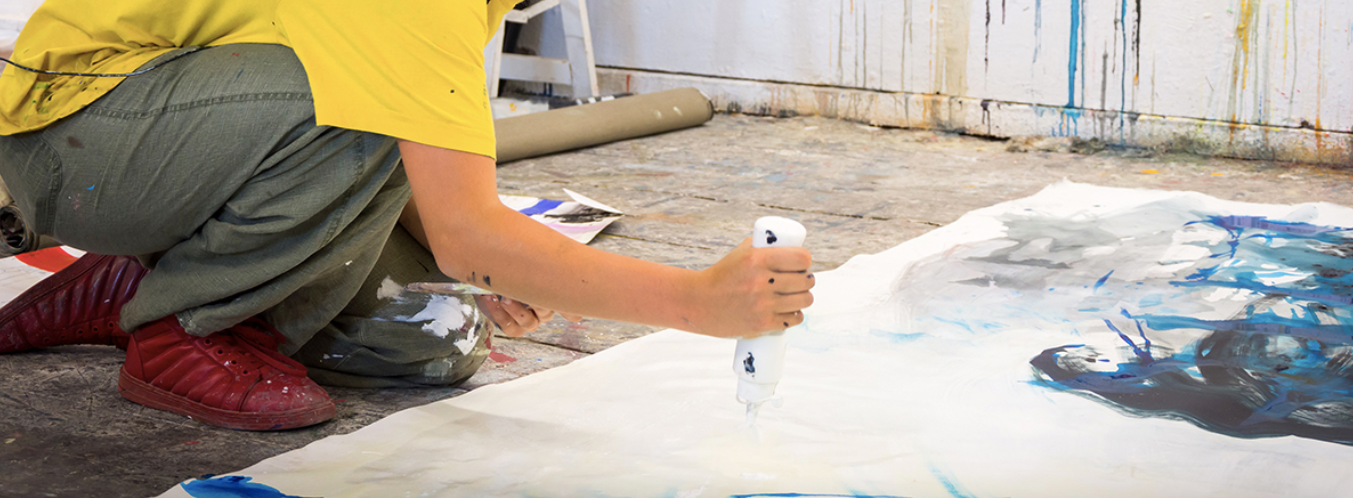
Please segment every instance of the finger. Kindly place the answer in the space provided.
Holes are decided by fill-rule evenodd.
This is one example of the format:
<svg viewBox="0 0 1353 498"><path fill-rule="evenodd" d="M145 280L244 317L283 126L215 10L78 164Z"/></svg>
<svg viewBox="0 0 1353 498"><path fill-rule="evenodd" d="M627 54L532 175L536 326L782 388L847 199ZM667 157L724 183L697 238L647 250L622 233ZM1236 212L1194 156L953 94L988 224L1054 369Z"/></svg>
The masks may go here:
<svg viewBox="0 0 1353 498"><path fill-rule="evenodd" d="M534 331L540 323L535 314L529 307L517 301L504 297L501 301L502 306L515 321L515 323L527 332Z"/></svg>
<svg viewBox="0 0 1353 498"><path fill-rule="evenodd" d="M809 274L790 273L788 274L774 274L774 276L768 278L768 282L775 293L782 295L794 294L808 291L815 286L815 279Z"/></svg>
<svg viewBox="0 0 1353 498"><path fill-rule="evenodd" d="M807 271L812 263L811 253L806 249L799 247L779 247L777 248L765 248L766 253L765 260L767 267L774 272L787 272L794 273Z"/></svg>
<svg viewBox="0 0 1353 498"><path fill-rule="evenodd" d="M543 324L552 319L556 312L552 310L531 306L527 306L535 315L539 323Z"/></svg>
<svg viewBox="0 0 1353 498"><path fill-rule="evenodd" d="M776 313L775 318L779 327L783 329L795 326L801 324L804 320L804 314L800 311L796 311L791 313Z"/></svg>
<svg viewBox="0 0 1353 498"><path fill-rule="evenodd" d="M778 296L773 306L776 312L783 313L795 312L810 307L814 300L813 295L809 292L803 292L794 294Z"/></svg>
<svg viewBox="0 0 1353 498"><path fill-rule="evenodd" d="M500 296L480 296L477 300L482 310L484 310L505 335L512 337L516 337L525 333L508 312L502 305Z"/></svg>

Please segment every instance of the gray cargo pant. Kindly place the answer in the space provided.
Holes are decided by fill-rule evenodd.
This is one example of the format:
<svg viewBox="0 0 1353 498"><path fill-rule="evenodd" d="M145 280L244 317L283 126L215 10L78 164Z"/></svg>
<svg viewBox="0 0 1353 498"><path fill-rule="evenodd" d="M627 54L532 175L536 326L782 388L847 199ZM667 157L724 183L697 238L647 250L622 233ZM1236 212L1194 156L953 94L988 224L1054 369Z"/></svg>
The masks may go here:
<svg viewBox="0 0 1353 498"><path fill-rule="evenodd" d="M366 387L455 384L471 376L488 355L485 342L493 327L470 297L391 292L414 281L446 281L432 258L396 221L411 194L394 138L317 125L306 73L291 49L279 45L245 44L206 48L126 81L85 109L39 131L0 138L0 173L33 230L73 247L99 254L136 255L150 270L121 314L124 331L173 314L190 334L205 336L257 315L275 326L288 340L281 350L308 366L311 377L324 384Z"/></svg>

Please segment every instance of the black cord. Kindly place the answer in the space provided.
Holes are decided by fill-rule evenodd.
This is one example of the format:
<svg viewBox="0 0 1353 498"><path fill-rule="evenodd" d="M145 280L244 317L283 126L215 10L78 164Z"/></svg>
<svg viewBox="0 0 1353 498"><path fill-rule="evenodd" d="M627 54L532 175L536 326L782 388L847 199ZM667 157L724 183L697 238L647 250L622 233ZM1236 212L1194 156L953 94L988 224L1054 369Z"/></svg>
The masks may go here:
<svg viewBox="0 0 1353 498"><path fill-rule="evenodd" d="M192 53L201 50L201 47L192 47L191 49L181 52L170 57L149 67L129 73L115 74L82 73L72 72L51 71L31 68L18 64L6 58L0 57L0 61L3 61L15 67L32 72L43 74L70 76L103 77L129 77L144 74L148 72L184 56Z"/></svg>

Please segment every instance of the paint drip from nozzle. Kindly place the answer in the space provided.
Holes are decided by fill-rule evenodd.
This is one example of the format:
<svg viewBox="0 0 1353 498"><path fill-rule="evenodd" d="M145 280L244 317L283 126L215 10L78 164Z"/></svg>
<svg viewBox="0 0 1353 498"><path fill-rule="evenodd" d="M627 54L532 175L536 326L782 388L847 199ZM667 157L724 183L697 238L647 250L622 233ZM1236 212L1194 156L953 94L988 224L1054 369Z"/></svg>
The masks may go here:
<svg viewBox="0 0 1353 498"><path fill-rule="evenodd" d="M782 374L786 341L785 333L781 331L754 338L737 340L733 369L738 377L737 399L746 405L747 410L746 427L754 427L760 406L769 400L777 407L782 404L781 398L775 396L775 390ZM754 224L753 237L753 247L801 247L806 236L806 229L796 221L781 217L772 217L759 218Z"/></svg>

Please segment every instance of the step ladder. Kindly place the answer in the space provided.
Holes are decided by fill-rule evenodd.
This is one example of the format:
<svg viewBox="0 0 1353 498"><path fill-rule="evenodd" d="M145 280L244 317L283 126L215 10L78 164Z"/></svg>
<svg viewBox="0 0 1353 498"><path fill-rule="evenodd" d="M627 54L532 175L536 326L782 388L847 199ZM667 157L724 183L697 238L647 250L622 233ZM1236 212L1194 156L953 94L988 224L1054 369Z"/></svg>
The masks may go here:
<svg viewBox="0 0 1353 498"><path fill-rule="evenodd" d="M485 64L488 92L491 98L498 96L500 79L547 83L568 87L568 92L554 92L558 95L579 98L593 97L599 94L594 58L586 5L586 0L541 0L524 9L509 11L485 50ZM559 8L567 59L560 59L503 52L503 39L507 23L525 24L534 18L554 8Z"/></svg>

